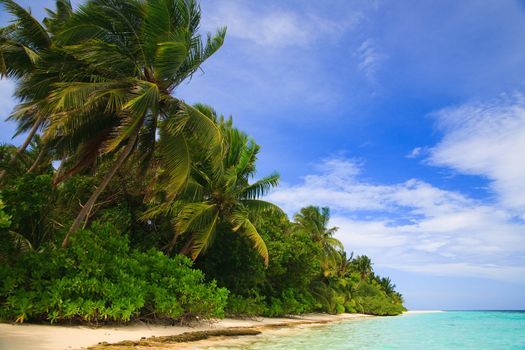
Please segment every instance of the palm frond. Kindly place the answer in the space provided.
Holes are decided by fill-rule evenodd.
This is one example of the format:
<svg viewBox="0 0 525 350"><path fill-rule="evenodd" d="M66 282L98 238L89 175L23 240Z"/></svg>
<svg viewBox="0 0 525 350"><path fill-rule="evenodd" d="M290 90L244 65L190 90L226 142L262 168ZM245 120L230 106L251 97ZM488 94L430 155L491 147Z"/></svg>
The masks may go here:
<svg viewBox="0 0 525 350"><path fill-rule="evenodd" d="M268 265L269 261L269 255L266 244L251 221L248 218L246 214L241 211L236 211L230 215L229 219L233 227L233 230L238 233L250 240L255 250L263 259L266 266Z"/></svg>
<svg viewBox="0 0 525 350"><path fill-rule="evenodd" d="M216 205L204 202L197 202L195 203L185 203L181 207L177 215L177 220L176 225L177 229L181 232L197 231L201 230L205 226L207 222L205 217L205 213L211 211L216 211Z"/></svg>
<svg viewBox="0 0 525 350"><path fill-rule="evenodd" d="M167 41L167 37L171 29L170 12L168 8L168 1L162 0L149 0L144 3L144 16L142 37L144 50L147 58L147 62L150 66L155 58L155 53L158 43Z"/></svg>
<svg viewBox="0 0 525 350"><path fill-rule="evenodd" d="M65 23L71 16L73 13L73 9L70 0L55 0L55 11L49 10L51 9L46 9L48 16L44 18L43 22L46 27L48 31L52 32L53 34L58 33Z"/></svg>
<svg viewBox="0 0 525 350"><path fill-rule="evenodd" d="M162 127L161 128L159 143L159 150L162 157L163 166L168 178L168 182L165 188L168 195L172 197L178 194L186 183L189 177L191 169L191 157L188 145L183 135L177 134L173 134L168 130Z"/></svg>
<svg viewBox="0 0 525 350"><path fill-rule="evenodd" d="M279 174L276 173L271 175L264 177L252 184L245 188L241 194L241 198L250 199L254 199L259 198L267 194L271 189L279 184L280 178Z"/></svg>
<svg viewBox="0 0 525 350"><path fill-rule="evenodd" d="M243 206L247 208L251 215L252 214L259 215L270 212L275 212L285 215L281 208L274 204L266 201L253 199L245 199L240 201Z"/></svg>
<svg viewBox="0 0 525 350"><path fill-rule="evenodd" d="M185 44L181 42L171 41L169 42L165 42L157 44L157 49L155 57L155 75L156 79L171 79L179 69L187 55L188 50Z"/></svg>
<svg viewBox="0 0 525 350"><path fill-rule="evenodd" d="M0 4L3 5L7 12L11 13L12 15L16 17L16 22L21 34L19 39L24 45L34 49L47 49L51 44L51 40L47 32L37 19L32 16L30 12L22 7L13 0L0 0Z"/></svg>
<svg viewBox="0 0 525 350"><path fill-rule="evenodd" d="M204 253L213 242L214 235L216 230L217 222L218 224L219 210L207 210L199 217L201 229L194 231L192 238L192 245L191 252L193 261L201 254Z"/></svg>
<svg viewBox="0 0 525 350"><path fill-rule="evenodd" d="M192 106L187 104L182 101L173 100L168 102L165 113L166 117L165 126L170 132L174 134L183 133L188 136L201 147L204 153L204 157L214 162L217 167L221 163L223 150L222 135L216 124L208 117Z"/></svg>

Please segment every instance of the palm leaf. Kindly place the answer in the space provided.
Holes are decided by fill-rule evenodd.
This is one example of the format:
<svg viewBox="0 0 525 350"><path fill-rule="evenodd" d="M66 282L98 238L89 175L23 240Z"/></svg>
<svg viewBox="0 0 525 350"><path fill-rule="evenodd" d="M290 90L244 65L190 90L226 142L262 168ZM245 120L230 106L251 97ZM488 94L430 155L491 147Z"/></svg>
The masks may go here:
<svg viewBox="0 0 525 350"><path fill-rule="evenodd" d="M276 173L265 177L246 187L241 194L241 198L250 199L254 199L259 198L267 194L272 188L278 186L280 178L279 174Z"/></svg>
<svg viewBox="0 0 525 350"><path fill-rule="evenodd" d="M245 199L240 201L244 207L246 207L251 214L259 215L270 212L275 212L285 215L281 208L274 204L266 201L261 200L249 199Z"/></svg>
<svg viewBox="0 0 525 350"><path fill-rule="evenodd" d="M177 195L186 183L189 177L191 169L191 161L190 150L184 136L179 134L173 134L165 128L161 127L159 146L159 150L161 155L164 168L168 178L168 182L165 188L169 196L173 197Z"/></svg>
<svg viewBox="0 0 525 350"><path fill-rule="evenodd" d="M205 158L215 162L216 167L221 163L223 150L222 135L219 128L212 120L195 108L181 101L173 99L167 102L164 114L166 115L165 127L170 133L175 134L183 133L187 135L201 147L204 153Z"/></svg>
<svg viewBox="0 0 525 350"><path fill-rule="evenodd" d="M266 266L268 265L269 261L269 256L267 248L265 243L255 227L246 215L246 214L240 211L235 211L229 218L235 232L237 232L251 241L255 250L263 259Z"/></svg>
<svg viewBox="0 0 525 350"><path fill-rule="evenodd" d="M202 213L199 218L200 220L199 226L202 228L193 232L192 239L192 249L191 247L192 259L194 260L201 254L205 252L212 243L218 221L219 214L219 210L211 210L211 208Z"/></svg>
<svg viewBox="0 0 525 350"><path fill-rule="evenodd" d="M21 38L26 46L34 46L35 49L43 49L48 48L51 44L51 40L46 31L39 21L32 16L30 12L22 7L12 0L0 0L0 2L9 13L16 17L18 27L21 32Z"/></svg>
<svg viewBox="0 0 525 350"><path fill-rule="evenodd" d="M188 51L186 46L184 43L171 41L172 42L165 42L157 44L157 51L155 57L155 77L158 79L171 79L177 72L184 61Z"/></svg>
<svg viewBox="0 0 525 350"><path fill-rule="evenodd" d="M150 66L154 61L158 43L167 41L167 37L171 28L170 12L168 8L168 1L164 0L147 0L144 5L144 17L142 39L147 61L146 61Z"/></svg>

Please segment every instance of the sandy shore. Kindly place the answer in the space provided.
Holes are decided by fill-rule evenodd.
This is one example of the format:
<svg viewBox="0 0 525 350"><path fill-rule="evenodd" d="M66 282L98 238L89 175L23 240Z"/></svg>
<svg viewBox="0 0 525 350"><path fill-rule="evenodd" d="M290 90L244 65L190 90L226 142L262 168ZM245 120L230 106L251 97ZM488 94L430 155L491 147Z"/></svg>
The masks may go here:
<svg viewBox="0 0 525 350"><path fill-rule="evenodd" d="M61 326L0 324L0 350L26 350L33 349L38 350L81 349L96 345L100 342L114 343L126 340L137 341L143 338L178 335L187 332L207 331L232 328L254 328L262 331L278 327L321 324L370 317L366 315L354 314L329 315L325 314L309 314L294 318L259 318L255 320L223 319L211 322L203 322L194 327L147 325L133 325L118 327L102 327L98 328ZM188 348L188 344L179 344L176 348ZM201 343L205 345L209 340Z"/></svg>

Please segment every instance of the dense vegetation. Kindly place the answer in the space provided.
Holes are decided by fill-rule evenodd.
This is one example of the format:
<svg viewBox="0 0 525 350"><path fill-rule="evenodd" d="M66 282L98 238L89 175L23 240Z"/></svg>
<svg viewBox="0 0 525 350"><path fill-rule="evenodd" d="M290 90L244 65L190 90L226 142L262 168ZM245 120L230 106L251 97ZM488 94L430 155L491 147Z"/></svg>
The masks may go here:
<svg viewBox="0 0 525 350"><path fill-rule="evenodd" d="M404 311L402 298L390 280L375 275L369 257L348 255L334 235L337 229L328 227L330 209L311 206L302 209L291 221L276 205L260 199L279 183L277 173L254 180L259 145L209 106L201 104L190 106L176 96L176 87L191 76L223 44L225 28L203 40L199 34L200 8L193 0L88 0L75 11L68 0L57 0L56 7L41 24L12 0L0 0L0 5L14 16L11 24L0 29L0 75L17 81L16 97L21 101L9 118L17 122L19 134L28 134L25 142L19 147L0 145L0 319L16 321L91 321L96 322L150 319L171 321L213 317L299 314L313 311L333 313L358 312L390 316Z"/></svg>

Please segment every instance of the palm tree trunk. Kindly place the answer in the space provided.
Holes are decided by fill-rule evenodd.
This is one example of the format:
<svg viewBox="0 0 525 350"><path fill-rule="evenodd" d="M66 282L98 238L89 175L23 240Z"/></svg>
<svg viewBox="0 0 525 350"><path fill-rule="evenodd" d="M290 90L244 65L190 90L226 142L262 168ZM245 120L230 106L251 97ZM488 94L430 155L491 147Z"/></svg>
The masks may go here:
<svg viewBox="0 0 525 350"><path fill-rule="evenodd" d="M9 162L8 161L7 167L11 166L26 149L32 140L38 129L42 123L44 119L43 115L40 115L37 119L33 125L33 126L23 144L18 148L16 153L13 156ZM0 172L0 183L1 183L6 173L6 169L5 169Z"/></svg>
<svg viewBox="0 0 525 350"><path fill-rule="evenodd" d="M88 200L79 213L76 218L65 237L62 243L62 247L65 248L68 246L70 236L76 232L80 227L82 223L96 202L97 199L107 186L117 171L121 166L129 155L134 146L139 132L135 132L122 152L109 170L104 177L101 183Z"/></svg>
<svg viewBox="0 0 525 350"><path fill-rule="evenodd" d="M52 183L53 187L56 187L57 185L57 179L62 173L65 166L65 164L67 157L64 157L60 162L58 169L56 169L55 174L53 178L53 182Z"/></svg>
<svg viewBox="0 0 525 350"><path fill-rule="evenodd" d="M32 173L40 164L45 155L46 155L47 151L45 147L46 146L44 146L31 166L27 171L27 173Z"/></svg>
<svg viewBox="0 0 525 350"><path fill-rule="evenodd" d="M84 159L77 163L71 168L66 171L62 170L65 168L63 166L64 162L62 162L53 180L53 186L55 187L63 181L70 177L75 175L82 171L87 167L92 164L93 164L97 157L99 151L93 152L85 157Z"/></svg>

